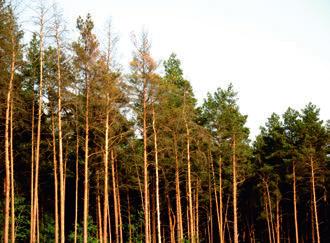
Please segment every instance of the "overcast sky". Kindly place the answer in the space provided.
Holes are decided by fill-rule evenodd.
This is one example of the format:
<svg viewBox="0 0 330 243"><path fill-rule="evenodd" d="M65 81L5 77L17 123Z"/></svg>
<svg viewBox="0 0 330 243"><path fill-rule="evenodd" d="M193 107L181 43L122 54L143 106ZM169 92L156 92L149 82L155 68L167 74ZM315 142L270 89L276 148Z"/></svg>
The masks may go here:
<svg viewBox="0 0 330 243"><path fill-rule="evenodd" d="M330 119L329 102L330 104L330 1L324 0L179 0L58 0L59 5L63 12L69 30L75 30L76 18L80 15L84 16L88 13L92 14L98 34L102 40L106 21L111 17L114 29L120 38L118 50L118 59L123 66L127 66L133 50L129 36L132 31L139 33L143 28L147 30L151 39L153 56L160 61L166 59L173 51L181 59L185 77L191 82L196 96L201 102L208 92L214 92L217 87L226 87L230 81L239 93L239 103L242 113L249 115L247 125L251 128L252 138L258 133L259 126L263 125L272 112L282 114L288 106L299 110L310 101L321 108L321 119Z"/></svg>

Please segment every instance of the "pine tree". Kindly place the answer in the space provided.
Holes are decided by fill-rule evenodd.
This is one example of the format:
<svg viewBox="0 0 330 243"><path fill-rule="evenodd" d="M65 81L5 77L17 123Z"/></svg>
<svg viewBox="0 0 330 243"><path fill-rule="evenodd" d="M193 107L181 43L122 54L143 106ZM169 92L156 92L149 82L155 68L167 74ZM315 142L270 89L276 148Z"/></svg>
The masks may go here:
<svg viewBox="0 0 330 243"><path fill-rule="evenodd" d="M80 36L77 42L73 42L73 48L75 52L75 58L74 62L78 72L77 74L77 78L82 81L85 90L85 144L84 148L85 152L84 173L85 176L84 181L84 224L84 229L83 233L84 237L84 242L87 242L88 238L88 219L89 197L89 131L89 121L90 117L89 113L90 107L90 87L93 80L93 67L97 61L99 53L98 48L98 43L95 36L92 31L94 26L92 19L90 14L88 14L85 20L80 17L77 20L77 27L80 32Z"/></svg>

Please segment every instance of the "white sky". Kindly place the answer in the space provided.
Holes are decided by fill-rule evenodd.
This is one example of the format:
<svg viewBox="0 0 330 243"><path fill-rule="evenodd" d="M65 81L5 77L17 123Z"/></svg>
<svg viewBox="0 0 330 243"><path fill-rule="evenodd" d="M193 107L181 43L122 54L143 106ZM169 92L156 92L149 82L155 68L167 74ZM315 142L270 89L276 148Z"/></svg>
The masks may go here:
<svg viewBox="0 0 330 243"><path fill-rule="evenodd" d="M63 11L69 30L75 31L76 18L80 15L84 16L88 13L92 14L98 35L102 38L106 21L111 17L113 26L120 38L118 49L118 55L119 61L124 67L128 65L133 48L129 37L132 31L139 33L143 28L148 31L152 42L152 53L156 60L165 60L172 52L176 53L182 62L185 78L191 82L196 96L201 102L208 92L214 92L218 86L225 87L231 81L239 94L239 103L242 113L248 115L248 126L251 130L251 139L257 134L259 126L263 125L272 112L282 114L289 105L296 109L300 109L310 101L321 108L321 119L330 119L329 100L330 84L330 1L324 0L179 0L58 0L59 4Z"/></svg>

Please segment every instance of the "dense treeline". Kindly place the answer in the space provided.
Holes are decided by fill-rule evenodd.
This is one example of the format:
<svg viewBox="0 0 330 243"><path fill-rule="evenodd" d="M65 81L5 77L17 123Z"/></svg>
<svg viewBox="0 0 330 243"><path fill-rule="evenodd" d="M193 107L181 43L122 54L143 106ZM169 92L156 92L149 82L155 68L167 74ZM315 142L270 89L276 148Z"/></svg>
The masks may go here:
<svg viewBox="0 0 330 243"><path fill-rule="evenodd" d="M113 54L117 40L110 27L106 33L107 45L102 49L93 31L94 25L90 15L77 18L77 39L69 43L63 36L64 30L60 14L54 9L41 4L38 7L38 31L34 32L28 44L23 45L23 34L9 1L0 0L0 158L1 198L0 210L1 240L5 242L232 242L330 242L329 229L329 200L330 180L329 137L330 124L320 120L318 108L309 102L301 112L290 108L282 115L272 114L253 143L249 139L249 130L246 126L247 116L240 113L237 95L232 85L217 89L198 106L189 81L185 79L179 58L173 53L160 65L152 58L150 41L146 33L131 37L134 47L128 73L124 73L117 65Z"/></svg>

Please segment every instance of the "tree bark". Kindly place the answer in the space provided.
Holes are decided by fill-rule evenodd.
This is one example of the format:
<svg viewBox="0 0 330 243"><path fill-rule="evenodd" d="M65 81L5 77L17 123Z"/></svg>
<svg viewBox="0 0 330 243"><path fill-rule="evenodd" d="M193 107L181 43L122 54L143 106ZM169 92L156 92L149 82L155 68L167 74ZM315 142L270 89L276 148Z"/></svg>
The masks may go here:
<svg viewBox="0 0 330 243"><path fill-rule="evenodd" d="M296 168L295 161L293 161L293 203L294 211L295 229L295 235L296 243L299 243L298 222L297 206L296 191Z"/></svg>
<svg viewBox="0 0 330 243"><path fill-rule="evenodd" d="M55 35L57 48L56 52L57 54L57 72L58 94L58 129L59 151L59 155L60 189L60 232L61 243L65 243L65 195L64 182L65 180L64 175L63 154L62 131L62 121L61 117L62 105L62 94L61 90L62 86L61 73L61 48L59 32L59 22L56 21L55 31Z"/></svg>
<svg viewBox="0 0 330 243"><path fill-rule="evenodd" d="M280 212L279 214L280 206L280 202L279 197L280 196L276 195L276 239L277 243L280 243Z"/></svg>
<svg viewBox="0 0 330 243"><path fill-rule="evenodd" d="M78 123L78 119L77 117L76 134L76 151L75 172L76 176L75 181L75 212L74 231L74 243L78 242L77 241L77 237L78 219L78 196L79 178L79 134ZM77 114L76 114L77 116L79 115ZM77 108L76 109L77 111Z"/></svg>
<svg viewBox="0 0 330 243"><path fill-rule="evenodd" d="M11 242L15 242L15 197L14 188L15 190L14 183L14 163L13 144L13 95L12 97L10 110L10 160L11 166L10 164L11 170L11 194L11 238Z"/></svg>
<svg viewBox="0 0 330 243"><path fill-rule="evenodd" d="M269 189L268 183L265 181L266 192L267 194L268 206L270 221L272 237L272 242L276 243L274 242L276 241L275 239L275 229L274 225L273 216L271 200Z"/></svg>
<svg viewBox="0 0 330 243"><path fill-rule="evenodd" d="M114 157L114 153L112 149L110 153L111 155L111 162L112 178L113 196L114 213L115 219L115 241L118 242L119 242L119 219L118 210L117 191L115 170L115 166L114 164L115 162Z"/></svg>
<svg viewBox="0 0 330 243"><path fill-rule="evenodd" d="M149 219L150 221L149 210L149 200L148 179L148 169L147 148L147 82L146 78L144 78L143 91L143 134L144 154L143 156L144 160L144 208L145 228L145 242L147 243L151 242L150 229L150 224Z"/></svg>
<svg viewBox="0 0 330 243"><path fill-rule="evenodd" d="M224 231L223 216L223 199L222 182L222 158L220 158L219 161L219 219L221 220L219 220L221 232L220 233L220 243L224 243L225 241Z"/></svg>
<svg viewBox="0 0 330 243"><path fill-rule="evenodd" d="M33 216L34 220L33 221L32 238L32 242L35 242L36 238L35 237L35 232L37 232L37 242L39 239L39 218L38 220L39 214L38 192L39 180L39 167L40 155L41 127L41 123L43 104L42 98L43 82L43 70L44 40L44 22L45 10L43 6L41 6L40 23L40 33L39 31L40 39L40 57L39 61L40 65L40 74L39 87L38 108L38 112L37 135L36 145L35 162L35 167L34 190L34 199Z"/></svg>
<svg viewBox="0 0 330 243"><path fill-rule="evenodd" d="M89 189L89 170L88 166L89 158L89 110L89 84L88 79L86 74L86 101L85 122L85 164L84 169L85 167L84 176L85 174L84 183L84 212L83 221L84 219L83 228L83 239L84 243L87 243L88 239L88 217L89 197L88 193Z"/></svg>
<svg viewBox="0 0 330 243"><path fill-rule="evenodd" d="M155 159L155 164L156 184L156 204L157 224L157 233L158 243L160 243L162 242L161 235L161 228L160 213L160 209L159 190L159 172L158 153L157 135L156 124L156 116L154 108L154 104L152 104L152 123L154 135L154 139Z"/></svg>
<svg viewBox="0 0 330 243"><path fill-rule="evenodd" d="M107 227L108 217L108 213L107 215L109 205L108 200L108 167L109 147L109 113L108 109L109 103L109 95L107 92L106 101L106 114L105 129L106 127L105 136L105 146L104 165L104 201L103 210L104 214L103 219L103 241L106 243L107 241L107 231L108 225Z"/></svg>
<svg viewBox="0 0 330 243"><path fill-rule="evenodd" d="M123 226L121 210L121 206L120 193L119 184L118 171L116 174L116 181L117 191L116 189L117 194L118 210L119 226L119 235L120 243L123 243ZM117 167L115 169L117 172Z"/></svg>
<svg viewBox="0 0 330 243"><path fill-rule="evenodd" d="M312 243L315 243L315 225L314 210L313 195L312 190L313 192L312 186L313 188L312 184L312 180L311 182L311 191L310 206L311 222L311 230Z"/></svg>
<svg viewBox="0 0 330 243"><path fill-rule="evenodd" d="M34 205L34 163L35 159L34 154L35 150L34 141L35 134L34 136L34 126L35 128L34 119L35 112L34 105L34 93L33 91L32 106L32 110L31 129L31 181L30 188L31 186L30 203L30 212L31 210L30 217L30 243L31 243L35 242L33 240L34 232L33 234L34 226L34 215L33 211ZM33 85L34 87L34 82Z"/></svg>
<svg viewBox="0 0 330 243"><path fill-rule="evenodd" d="M100 194L99 171L97 173L97 194L96 196L97 210L98 234L99 242L102 243L103 243L103 233L102 220L101 203Z"/></svg>
<svg viewBox="0 0 330 243"><path fill-rule="evenodd" d="M232 158L233 182L233 207L234 225L234 243L238 243L239 241L238 225L237 210L237 181L236 176L237 178L236 165L236 137L234 133L233 138L233 142L232 146L233 152Z"/></svg>
<svg viewBox="0 0 330 243"><path fill-rule="evenodd" d="M209 243L213 242L213 205L212 189L210 172L208 176L209 186L208 185L209 193L209 211L208 228L208 237Z"/></svg>
<svg viewBox="0 0 330 243"><path fill-rule="evenodd" d="M221 240L222 229L221 227L220 218L219 205L217 191L215 178L215 174L213 162L211 157L211 153L209 150L209 157L211 166L213 181L214 192L215 200L216 211L217 215L218 227L220 242L221 243L222 243Z"/></svg>
<svg viewBox="0 0 330 243"><path fill-rule="evenodd" d="M54 204L55 208L55 243L58 243L59 241L59 223L58 214L59 216L58 209L58 185L57 170L58 172L57 164L56 144L55 129L54 112L53 114L54 108L52 107L51 115L52 125L52 130L53 156L54 176L54 196L55 200Z"/></svg>
<svg viewBox="0 0 330 243"><path fill-rule="evenodd" d="M192 188L191 183L192 185L191 178L191 170L190 151L190 131L186 117L185 110L184 112L184 116L186 131L186 136L187 142L186 140L187 156L187 166L188 182L187 180L188 187L187 198L188 196L189 214L189 220L190 238L192 243L195 243L195 238L194 219L193 207L192 196Z"/></svg>
<svg viewBox="0 0 330 243"><path fill-rule="evenodd" d="M320 243L320 237L319 226L318 219L317 202L316 198L315 181L315 175L314 162L312 156L310 157L311 171L312 188L313 200L313 208L315 220L316 235L317 237L317 243Z"/></svg>
<svg viewBox="0 0 330 243"><path fill-rule="evenodd" d="M6 107L5 133L5 189L5 211L4 234L4 242L7 243L9 240L9 230L10 208L10 199L11 181L11 177L10 166L11 162L10 153L10 136L11 138L10 131L11 130L10 126L11 114L12 106L13 86L15 67L16 55L14 37L14 33L10 33L12 34L11 43L12 41L12 52L10 70L10 76L7 94Z"/></svg>
<svg viewBox="0 0 330 243"><path fill-rule="evenodd" d="M181 199L180 182L180 178L179 167L177 142L177 138L175 133L173 133L174 144L175 162L175 178L176 198L176 205L177 225L177 242L180 243L182 242L183 238L183 234L182 215Z"/></svg>
<svg viewBox="0 0 330 243"><path fill-rule="evenodd" d="M268 229L269 243L273 243L272 231L271 227L271 223L269 213L268 206L268 202L266 194L266 192L263 193L264 201L264 208L266 212L267 228Z"/></svg>
<svg viewBox="0 0 330 243"><path fill-rule="evenodd" d="M196 238L196 242L200 242L199 239L199 180L197 179L196 183L195 200L195 228Z"/></svg>

